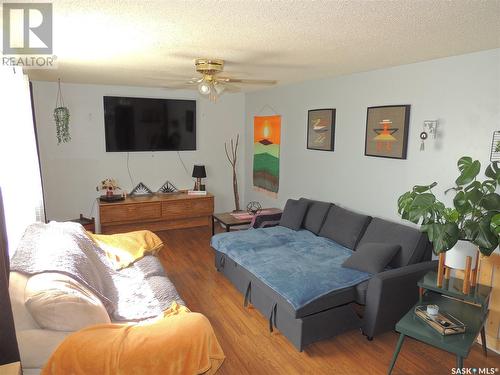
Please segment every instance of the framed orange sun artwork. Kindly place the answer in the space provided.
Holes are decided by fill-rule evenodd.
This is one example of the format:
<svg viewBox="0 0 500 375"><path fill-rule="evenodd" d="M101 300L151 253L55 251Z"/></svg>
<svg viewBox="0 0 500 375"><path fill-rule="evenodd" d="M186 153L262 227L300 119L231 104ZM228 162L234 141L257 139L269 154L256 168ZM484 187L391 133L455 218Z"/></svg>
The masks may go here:
<svg viewBox="0 0 500 375"><path fill-rule="evenodd" d="M393 105L387 106L368 107L367 112L365 144L365 156L379 157L401 159L406 159L407 153L407 149L410 113L410 105Z"/></svg>

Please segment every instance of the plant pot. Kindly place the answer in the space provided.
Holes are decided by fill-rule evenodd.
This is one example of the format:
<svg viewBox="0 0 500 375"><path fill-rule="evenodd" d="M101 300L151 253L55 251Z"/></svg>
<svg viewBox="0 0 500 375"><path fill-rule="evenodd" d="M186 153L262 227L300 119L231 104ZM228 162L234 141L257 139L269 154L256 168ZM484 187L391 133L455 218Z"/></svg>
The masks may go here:
<svg viewBox="0 0 500 375"><path fill-rule="evenodd" d="M456 245L445 253L446 257L445 261L445 265L451 268L464 270L466 267L466 257L469 256L472 258L472 269L474 269L476 265L476 257L478 254L478 250L477 246L469 241L459 240Z"/></svg>

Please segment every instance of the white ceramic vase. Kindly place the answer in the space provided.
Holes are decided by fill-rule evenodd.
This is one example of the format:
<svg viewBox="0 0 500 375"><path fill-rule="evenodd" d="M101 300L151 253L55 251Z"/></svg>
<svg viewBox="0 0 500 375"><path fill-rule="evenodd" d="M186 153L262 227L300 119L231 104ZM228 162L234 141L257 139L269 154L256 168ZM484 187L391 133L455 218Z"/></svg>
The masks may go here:
<svg viewBox="0 0 500 375"><path fill-rule="evenodd" d="M472 258L472 265L471 269L474 269L476 265L476 258L478 250L477 245L473 244L472 242L463 240L459 240L456 245L445 253L446 257L445 261L445 265L451 268L464 270L466 267L466 257L469 256Z"/></svg>

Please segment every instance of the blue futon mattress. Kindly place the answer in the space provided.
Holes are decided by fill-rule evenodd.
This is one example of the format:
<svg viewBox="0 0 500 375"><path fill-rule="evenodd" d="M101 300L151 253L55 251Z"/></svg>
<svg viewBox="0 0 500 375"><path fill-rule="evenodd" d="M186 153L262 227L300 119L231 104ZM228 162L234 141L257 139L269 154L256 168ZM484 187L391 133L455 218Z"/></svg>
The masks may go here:
<svg viewBox="0 0 500 375"><path fill-rule="evenodd" d="M218 234L212 237L211 244L214 249L230 258L243 267L288 302L295 311L302 310L308 305L325 296L335 294L336 291L352 290L357 285L369 279L371 274L348 268L342 267L342 263L352 254L352 250L346 248L329 239L317 236L306 230L295 231L281 226L276 227L256 229ZM343 302L351 302L349 299Z"/></svg>

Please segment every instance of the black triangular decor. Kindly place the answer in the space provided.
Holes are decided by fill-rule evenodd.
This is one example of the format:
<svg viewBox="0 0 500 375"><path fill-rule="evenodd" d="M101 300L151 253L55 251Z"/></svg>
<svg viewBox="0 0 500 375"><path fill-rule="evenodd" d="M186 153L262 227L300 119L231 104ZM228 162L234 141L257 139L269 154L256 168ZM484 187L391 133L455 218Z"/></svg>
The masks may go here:
<svg viewBox="0 0 500 375"><path fill-rule="evenodd" d="M178 191L178 190L175 185L174 185L169 181L168 180L158 189L158 193L170 193Z"/></svg>
<svg viewBox="0 0 500 375"><path fill-rule="evenodd" d="M141 182L130 192L130 195L149 195L154 193L146 186L146 185Z"/></svg>

